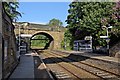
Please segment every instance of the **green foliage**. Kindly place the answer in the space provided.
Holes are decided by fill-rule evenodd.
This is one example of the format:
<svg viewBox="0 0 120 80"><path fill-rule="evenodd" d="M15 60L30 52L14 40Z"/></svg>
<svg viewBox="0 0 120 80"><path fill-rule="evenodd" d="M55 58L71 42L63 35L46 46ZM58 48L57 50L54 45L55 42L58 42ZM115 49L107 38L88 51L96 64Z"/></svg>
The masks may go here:
<svg viewBox="0 0 120 80"><path fill-rule="evenodd" d="M58 27L62 26L63 23L58 19L53 18L53 19L50 20L48 24L50 27Z"/></svg>
<svg viewBox="0 0 120 80"><path fill-rule="evenodd" d="M22 17L21 13L18 11L17 10L19 7L19 3L15 0L14 2L14 0L11 2L3 2L5 10L9 16L10 16L13 21L16 21L18 18L18 16Z"/></svg>
<svg viewBox="0 0 120 80"><path fill-rule="evenodd" d="M46 41L42 40L31 40L31 47L40 48L44 48L46 44L45 45Z"/></svg>
<svg viewBox="0 0 120 80"><path fill-rule="evenodd" d="M67 27L74 40L81 39L82 39L86 36L92 36L94 40L93 41L93 45L103 45L103 47L106 43L105 40L101 40L100 37L100 35L106 35L106 30L104 30L103 31L102 26L107 26L108 28L110 24L111 25L113 26L113 24L117 23L118 20L115 20L115 19L111 17L114 12L113 8L115 5L115 3L113 2L73 2L69 5L70 9L68 10L69 16L68 14L67 19L66 21L68 25ZM113 21L114 21L114 23L110 23Z"/></svg>
<svg viewBox="0 0 120 80"><path fill-rule="evenodd" d="M72 35L69 30L67 30L64 35L64 39L61 44L61 45L64 49L66 44L66 50L71 50L72 49L73 41Z"/></svg>
<svg viewBox="0 0 120 80"><path fill-rule="evenodd" d="M112 38L113 39L112 43L116 39L116 40L119 40L117 39L118 38L120 37L120 1L116 2L115 6L113 8L114 13L111 15L111 21L109 22L113 27L111 31L111 35L112 35L112 37L114 37L114 38ZM114 35L114 36L113 35ZM115 38L116 37L116 38ZM114 38L115 38L115 39ZM116 42L116 41L115 42Z"/></svg>
<svg viewBox="0 0 120 80"><path fill-rule="evenodd" d="M48 43L49 42L49 39L45 36L44 35L37 35L35 36L31 39L31 46L32 48L44 48L47 42ZM38 40L32 40L32 39L38 39ZM40 39L40 40L39 40Z"/></svg>

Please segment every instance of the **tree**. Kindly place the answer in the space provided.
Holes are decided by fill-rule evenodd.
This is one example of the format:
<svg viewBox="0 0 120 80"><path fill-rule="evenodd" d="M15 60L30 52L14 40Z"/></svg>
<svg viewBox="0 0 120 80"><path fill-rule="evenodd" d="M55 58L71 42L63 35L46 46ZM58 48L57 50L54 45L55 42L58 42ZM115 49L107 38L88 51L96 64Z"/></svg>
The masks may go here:
<svg viewBox="0 0 120 80"><path fill-rule="evenodd" d="M68 11L69 14L66 21L68 24L68 26L67 27L70 32L73 36L71 36L75 39L82 39L86 36L91 35L89 36L93 36L94 41L95 39L94 45L100 44L101 43L100 39L100 35L105 35L105 31L104 30L103 31L101 27L105 25L106 26L107 26L111 23L108 22L111 22L111 17L110 17L114 11L112 9L115 4L116 3L110 2L73 2L69 5L70 7L70 9Z"/></svg>
<svg viewBox="0 0 120 80"><path fill-rule="evenodd" d="M51 28L52 27L56 28L61 27L63 23L58 19L53 18L53 19L50 20L48 24Z"/></svg>
<svg viewBox="0 0 120 80"><path fill-rule="evenodd" d="M120 41L120 1L116 2L113 8L113 12L114 11L110 17L111 19L111 21L108 21L109 24L113 26L113 27L110 33L111 33L111 38L110 36L111 41L110 42L110 46L112 46L116 44L116 43Z"/></svg>
<svg viewBox="0 0 120 80"><path fill-rule="evenodd" d="M14 0L10 2L5 1L7 2L3 2L3 3L5 10L9 16L10 16L13 21L16 21L18 18L19 15L21 17L22 16L20 12L16 10L19 8L19 3L15 0Z"/></svg>

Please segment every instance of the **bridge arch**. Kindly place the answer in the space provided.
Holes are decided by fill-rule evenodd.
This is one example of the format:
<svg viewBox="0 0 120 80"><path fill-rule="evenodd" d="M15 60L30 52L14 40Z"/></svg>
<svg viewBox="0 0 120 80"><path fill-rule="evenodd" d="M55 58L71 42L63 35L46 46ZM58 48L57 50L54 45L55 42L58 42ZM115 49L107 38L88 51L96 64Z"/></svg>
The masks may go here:
<svg viewBox="0 0 120 80"><path fill-rule="evenodd" d="M61 46L61 42L64 38L64 33L66 30L66 28L60 28L60 31L59 31L55 29L56 30L51 30L51 28L47 25L37 24L29 23L29 25L22 25L26 22L19 22L15 23L15 35L19 35L19 32L26 35L30 35L28 36L24 36L28 38L25 40L28 44L28 51L30 48L30 39L32 35L32 38L34 34L35 35L39 33L42 34L40 33L45 33L50 35L53 39L52 43L54 43L53 48L54 49L59 49L63 46Z"/></svg>
<svg viewBox="0 0 120 80"><path fill-rule="evenodd" d="M36 31L31 35L33 36L37 34L41 34L44 33L50 35L54 40L54 36L48 31Z"/></svg>
<svg viewBox="0 0 120 80"><path fill-rule="evenodd" d="M34 39L34 38L36 35L43 35L46 36L49 41L48 41L48 43L46 43L46 45L44 46L44 48L41 49L53 49L54 48L54 37L49 33L45 31L39 31L39 32L36 32L32 35L32 37L30 38L30 46L31 46L31 42L32 40L41 40L41 39ZM42 39L43 40L43 39ZM45 39L44 40L45 40Z"/></svg>

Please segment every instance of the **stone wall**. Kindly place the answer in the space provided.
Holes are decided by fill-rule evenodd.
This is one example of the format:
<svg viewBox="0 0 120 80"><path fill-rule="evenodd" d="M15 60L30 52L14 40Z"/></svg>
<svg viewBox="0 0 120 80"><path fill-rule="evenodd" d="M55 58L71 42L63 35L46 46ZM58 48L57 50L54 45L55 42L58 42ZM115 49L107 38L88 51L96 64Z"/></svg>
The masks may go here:
<svg viewBox="0 0 120 80"><path fill-rule="evenodd" d="M109 53L110 51L110 56L118 58L120 58L120 42L119 42L116 44L111 48L110 47Z"/></svg>
<svg viewBox="0 0 120 80"><path fill-rule="evenodd" d="M5 11L3 7L2 9L2 36L0 37L2 40L2 48L0 48L0 52L1 51L3 52L0 54L4 55L2 57L2 79L7 78L12 72L18 63L17 56L16 55L17 51L16 46L17 48L16 43L14 31L14 27L12 23L12 21Z"/></svg>
<svg viewBox="0 0 120 80"><path fill-rule="evenodd" d="M64 38L64 34L65 30L61 31L54 31L48 30L44 31L46 30L41 30L38 28L39 29L36 28L31 28L31 30L29 26L31 25L27 26L24 28L26 29L22 28L20 29L20 33L25 34L27 34L34 35L42 32L45 33L49 34L54 40L53 45L53 49L60 49L61 47L61 42ZM15 28L15 34L18 35L19 33L19 29L17 28ZM27 29L28 27L29 29L30 30ZM17 24L16 27L18 26ZM33 26L35 27L35 25ZM20 26L20 25L19 24L19 26ZM29 43L28 42L28 44L29 44Z"/></svg>
<svg viewBox="0 0 120 80"><path fill-rule="evenodd" d="M2 50L2 2L0 0L0 80L2 79L2 55L3 57Z"/></svg>

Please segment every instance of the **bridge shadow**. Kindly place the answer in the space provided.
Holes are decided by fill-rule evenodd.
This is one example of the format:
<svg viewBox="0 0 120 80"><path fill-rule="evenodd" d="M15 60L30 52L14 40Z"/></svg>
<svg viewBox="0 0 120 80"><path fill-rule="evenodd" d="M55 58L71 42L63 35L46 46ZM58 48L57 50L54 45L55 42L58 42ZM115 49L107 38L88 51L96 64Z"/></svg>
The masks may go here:
<svg viewBox="0 0 120 80"><path fill-rule="evenodd" d="M67 63L72 62L76 62L83 61L90 58L91 57L80 56L82 55L69 54L71 55L69 55L65 57L51 57L43 59L43 60L46 64L50 64L64 62L69 62Z"/></svg>
<svg viewBox="0 0 120 80"><path fill-rule="evenodd" d="M52 79L51 78L46 69L43 63L40 59L39 56L33 56L34 64L34 73L35 75L34 76L35 80L40 80L38 79L47 80L54 80Z"/></svg>

